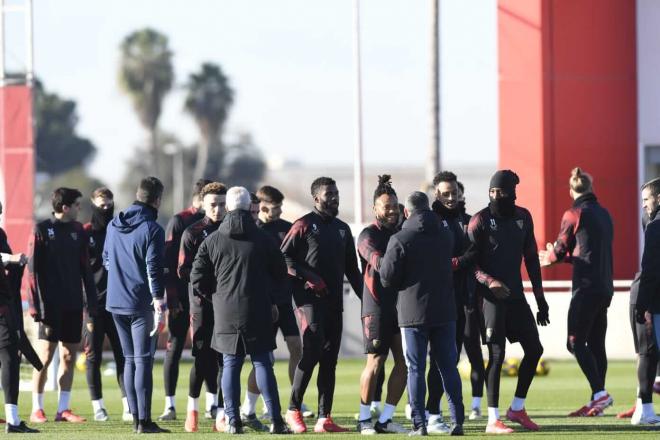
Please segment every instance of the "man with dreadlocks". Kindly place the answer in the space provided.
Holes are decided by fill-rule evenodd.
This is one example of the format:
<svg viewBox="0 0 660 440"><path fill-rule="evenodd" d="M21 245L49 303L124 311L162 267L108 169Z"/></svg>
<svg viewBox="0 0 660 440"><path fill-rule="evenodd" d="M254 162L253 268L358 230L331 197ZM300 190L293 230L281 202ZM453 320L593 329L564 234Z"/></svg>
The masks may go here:
<svg viewBox="0 0 660 440"><path fill-rule="evenodd" d="M375 221L361 232L358 239L358 251L360 258L364 282L361 311L364 344L367 362L360 379L360 411L356 430L362 434L387 433L401 433L408 431L392 421L396 406L405 390L407 375L396 311L396 289L382 287L379 273L381 260L385 253L389 239L398 229L400 213L397 196L391 184L390 175L379 176L378 185L373 196ZM372 423L370 411L378 377L382 372L389 350L394 357L394 365L389 378L386 403L375 425Z"/></svg>

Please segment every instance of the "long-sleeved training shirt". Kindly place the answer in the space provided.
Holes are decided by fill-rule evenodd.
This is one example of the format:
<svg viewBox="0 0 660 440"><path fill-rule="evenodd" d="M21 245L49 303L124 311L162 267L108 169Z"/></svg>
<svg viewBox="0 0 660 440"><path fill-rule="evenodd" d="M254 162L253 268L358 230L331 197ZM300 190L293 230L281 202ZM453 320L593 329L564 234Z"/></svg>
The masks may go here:
<svg viewBox="0 0 660 440"><path fill-rule="evenodd" d="M542 280L532 217L526 209L516 206L514 216L504 218L494 216L488 207L475 214L470 221L468 228L468 235L473 245L472 251L476 252L476 261L477 268L475 273L478 284L478 291L487 299L492 302L507 302L525 300L521 274L521 263L523 259L536 297L543 294ZM508 286L511 293L509 297L503 300L496 299L488 287L493 278Z"/></svg>
<svg viewBox="0 0 660 440"><path fill-rule="evenodd" d="M30 277L30 305L39 315L42 319L51 312L58 312L64 310L82 310L85 302L83 298L83 285L88 311L93 314L97 311L97 302L96 288L90 263L88 251L88 240L82 224L76 221L64 222L54 219L48 219L37 224L34 229L34 233L31 240L29 265Z"/></svg>
<svg viewBox="0 0 660 440"><path fill-rule="evenodd" d="M361 264L363 275L362 309L361 313L362 317L379 314L389 311L396 313L397 290L393 288L385 288L380 281L380 267L382 259L387 249L387 245L391 236L398 232L399 228L387 228L381 225L377 222L368 226L359 234L357 246Z"/></svg>
<svg viewBox="0 0 660 440"><path fill-rule="evenodd" d="M594 295L610 297L613 295L613 259L612 254L613 232L613 223L609 212L599 204L595 195L590 193L577 198L572 207L564 213L561 223L560 231L549 259L554 262L563 261L573 264L572 285L573 295Z"/></svg>
<svg viewBox="0 0 660 440"><path fill-rule="evenodd" d="M281 249L288 267L289 274L293 277L292 282L294 299L298 307L308 304L326 306L333 311L343 311L343 279L345 274L357 296L361 296L362 290L362 280L358 265L354 241L349 226L335 217L331 217L314 210L296 221L282 243ZM315 293L305 288L305 281L318 281L320 278L327 285L328 295L323 298L318 298Z"/></svg>
<svg viewBox="0 0 660 440"><path fill-rule="evenodd" d="M189 207L173 216L168 223L165 232L165 258L164 265L167 272L165 276L165 286L168 305L171 308L176 308L180 301L185 307L188 303L188 281L180 279L177 273L179 262L179 254L182 236L186 228L204 217L203 213L193 207Z"/></svg>
<svg viewBox="0 0 660 440"><path fill-rule="evenodd" d="M293 225L289 222L282 219L275 220L265 223L257 219L257 225L271 236L279 248ZM292 288L288 278L288 277L283 280L273 280L273 290L271 293L271 297L273 304L291 306L292 302Z"/></svg>

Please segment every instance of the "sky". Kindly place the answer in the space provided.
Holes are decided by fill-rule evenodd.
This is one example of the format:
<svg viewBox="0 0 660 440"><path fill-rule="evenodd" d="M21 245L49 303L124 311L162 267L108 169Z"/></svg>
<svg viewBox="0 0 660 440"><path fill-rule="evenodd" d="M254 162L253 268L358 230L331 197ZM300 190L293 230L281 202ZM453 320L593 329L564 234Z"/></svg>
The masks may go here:
<svg viewBox="0 0 660 440"><path fill-rule="evenodd" d="M122 179L124 163L147 138L127 98L119 89L117 79L120 42L132 31L149 26L167 35L174 54L176 86L166 99L160 125L163 130L174 133L188 145L199 137L192 119L183 112L183 87L189 74L208 61L220 64L236 90L235 102L227 126L228 138L248 131L269 161L295 160L307 164L351 164L355 134L353 39L353 0L114 0L110 3L85 0L34 0L35 49L35 71L49 90L77 101L80 120L78 128L80 135L90 138L100 151L90 165L91 173L112 185ZM424 164L430 133L430 0L361 0L364 159L367 164ZM495 162L497 147L497 77L496 0L441 0L441 56L442 158L444 163ZM8 63L20 67L22 48L20 42L9 46Z"/></svg>

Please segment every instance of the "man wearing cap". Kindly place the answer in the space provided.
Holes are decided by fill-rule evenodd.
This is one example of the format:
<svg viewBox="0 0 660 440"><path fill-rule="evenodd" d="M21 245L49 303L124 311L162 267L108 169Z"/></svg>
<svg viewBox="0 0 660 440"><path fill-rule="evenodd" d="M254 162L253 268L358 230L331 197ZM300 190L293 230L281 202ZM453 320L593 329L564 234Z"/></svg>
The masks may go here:
<svg viewBox="0 0 660 440"><path fill-rule="evenodd" d="M499 420L499 400L500 374L505 355L506 340L520 343L525 354L520 364L518 382L514 397L507 414L508 420L519 423L528 430L539 430L538 425L531 421L524 408L524 402L535 373L536 366L544 350L539 339L537 324L544 326L549 323L547 302L544 297L539 260L536 251L533 222L529 211L516 205L516 186L520 180L512 170L499 170L491 178L489 189L490 205L474 215L469 223L468 232L473 247L463 257L459 258L461 264L476 263L477 293L484 297L483 310L485 325L485 342L488 347L489 360L486 372L488 403L488 418L487 433L504 434L513 433L512 429ZM524 294L520 267L523 257L538 308L536 321Z"/></svg>

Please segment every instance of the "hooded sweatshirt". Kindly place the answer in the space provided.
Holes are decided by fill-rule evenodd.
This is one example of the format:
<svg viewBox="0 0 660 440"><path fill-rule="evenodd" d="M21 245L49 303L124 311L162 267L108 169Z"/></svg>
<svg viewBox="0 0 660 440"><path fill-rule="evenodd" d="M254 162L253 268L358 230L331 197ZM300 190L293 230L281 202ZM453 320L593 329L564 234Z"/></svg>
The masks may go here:
<svg viewBox="0 0 660 440"><path fill-rule="evenodd" d="M103 256L105 266L108 271L108 290L106 304L106 309L110 312L123 315L138 314L154 310L152 304L153 298L164 298L164 275L163 271L165 234L163 228L156 222L157 210L149 205L136 201L127 209L116 216L108 227Z"/></svg>

